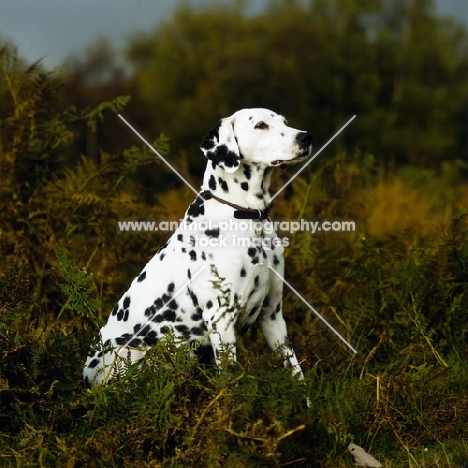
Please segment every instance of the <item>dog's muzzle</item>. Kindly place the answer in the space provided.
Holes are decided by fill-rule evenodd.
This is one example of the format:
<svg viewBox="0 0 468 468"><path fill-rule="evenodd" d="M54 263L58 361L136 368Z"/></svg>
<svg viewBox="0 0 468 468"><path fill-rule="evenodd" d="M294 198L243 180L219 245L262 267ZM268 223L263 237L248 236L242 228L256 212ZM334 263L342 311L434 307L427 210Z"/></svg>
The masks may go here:
<svg viewBox="0 0 468 468"><path fill-rule="evenodd" d="M302 157L310 155L312 147L312 135L306 132L300 132L296 137L296 141L301 149L302 149L302 151L298 156L298 157Z"/></svg>
<svg viewBox="0 0 468 468"><path fill-rule="evenodd" d="M296 135L295 141L298 145L298 151L296 155L293 159L287 160L276 160L271 163L272 166L282 166L287 164L291 164L302 161L310 156L312 148L312 135L306 132L301 132Z"/></svg>

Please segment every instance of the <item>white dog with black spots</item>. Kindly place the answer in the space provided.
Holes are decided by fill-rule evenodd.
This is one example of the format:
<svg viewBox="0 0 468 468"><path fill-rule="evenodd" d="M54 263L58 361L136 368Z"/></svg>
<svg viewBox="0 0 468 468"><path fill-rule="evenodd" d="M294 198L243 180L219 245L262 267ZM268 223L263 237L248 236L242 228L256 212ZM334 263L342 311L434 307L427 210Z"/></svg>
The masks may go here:
<svg viewBox="0 0 468 468"><path fill-rule="evenodd" d="M201 191L188 209L180 226L143 269L112 311L99 336L100 345L91 349L83 371L84 382L90 386L104 384L118 373L118 359L129 359L134 362L143 357L146 350L169 332L182 341L199 343L196 352L203 362L218 363L223 351L236 361L236 327L246 328L257 320L270 349L282 351L286 365L291 366L293 373L302 377L302 372L288 339L285 321L282 314L282 277L284 273L283 246L276 234L269 229L262 229L262 223L271 222L269 217L270 201L269 188L274 167L305 161L311 154L312 138L309 133L289 127L283 117L267 109L243 109L224 119L209 133L201 148L208 160ZM228 298L215 283L219 283L221 277L230 294Z"/></svg>

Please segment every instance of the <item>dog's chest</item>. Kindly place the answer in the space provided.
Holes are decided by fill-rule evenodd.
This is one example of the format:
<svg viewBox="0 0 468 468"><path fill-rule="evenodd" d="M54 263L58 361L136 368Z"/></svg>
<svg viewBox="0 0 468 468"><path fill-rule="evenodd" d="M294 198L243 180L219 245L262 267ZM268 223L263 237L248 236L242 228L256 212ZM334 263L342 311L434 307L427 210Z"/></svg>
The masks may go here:
<svg viewBox="0 0 468 468"><path fill-rule="evenodd" d="M243 324L249 324L255 321L265 304L265 300L277 283L277 279L271 268L282 270L284 247L272 227L271 221L259 221L234 219L229 211L226 217L226 207L215 205L207 208L204 214L197 219L197 227L206 225L207 229L198 229L189 234L188 243L196 241L196 245L201 256L206 259L216 270L220 277L224 278L231 291L232 299L243 311L238 319Z"/></svg>

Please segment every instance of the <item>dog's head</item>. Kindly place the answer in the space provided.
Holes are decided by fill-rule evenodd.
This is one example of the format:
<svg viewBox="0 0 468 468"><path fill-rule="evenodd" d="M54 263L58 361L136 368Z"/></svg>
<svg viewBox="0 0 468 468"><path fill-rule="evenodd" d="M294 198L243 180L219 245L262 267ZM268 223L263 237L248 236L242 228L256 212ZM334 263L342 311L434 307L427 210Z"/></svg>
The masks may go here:
<svg viewBox="0 0 468 468"><path fill-rule="evenodd" d="M227 172L232 173L236 171L240 164L241 159L271 167L303 161L311 155L312 137L309 133L289 127L284 117L266 109L244 109L237 112L230 117L222 119L218 124L208 135L203 143L201 148L207 158Z"/></svg>

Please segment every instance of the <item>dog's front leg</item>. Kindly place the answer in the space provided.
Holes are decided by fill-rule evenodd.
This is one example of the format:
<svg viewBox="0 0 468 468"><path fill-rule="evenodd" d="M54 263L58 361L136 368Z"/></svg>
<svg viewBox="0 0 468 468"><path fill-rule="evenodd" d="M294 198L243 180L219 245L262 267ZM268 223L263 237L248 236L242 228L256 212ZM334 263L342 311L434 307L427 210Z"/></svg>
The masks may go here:
<svg viewBox="0 0 468 468"><path fill-rule="evenodd" d="M302 370L292 347L288 342L288 338L285 320L284 319L281 310L276 310L270 313L265 309L259 319L259 324L268 346L273 350L278 350L283 354L285 367L289 364L292 369L292 374L297 375L302 379L304 378Z"/></svg>
<svg viewBox="0 0 468 468"><path fill-rule="evenodd" d="M304 378L303 372L292 347L288 342L286 327L286 324L281 311L275 313L273 320L271 314L265 314L260 318L259 323L265 338L270 348L274 350L280 350L283 355L285 368L289 364L292 369L292 376L297 375L302 381ZM312 405L311 400L307 397L306 402L309 409Z"/></svg>
<svg viewBox="0 0 468 468"><path fill-rule="evenodd" d="M208 328L209 337L217 366L222 362L222 356L227 357L231 362L236 362L236 349L235 326L235 316L223 307L215 311L212 309L205 309L203 313L203 318Z"/></svg>

